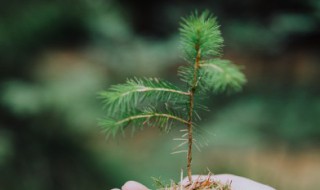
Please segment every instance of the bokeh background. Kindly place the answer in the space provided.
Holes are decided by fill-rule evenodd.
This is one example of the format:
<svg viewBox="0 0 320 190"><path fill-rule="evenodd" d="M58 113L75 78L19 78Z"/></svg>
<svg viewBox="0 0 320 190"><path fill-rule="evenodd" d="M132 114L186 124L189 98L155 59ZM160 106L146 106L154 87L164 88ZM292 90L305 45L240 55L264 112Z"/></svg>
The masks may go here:
<svg viewBox="0 0 320 190"><path fill-rule="evenodd" d="M139 0L36 0L22 1L16 0L2 1L0 7L0 189L20 190L24 189L45 190L98 190L119 187L127 180L137 180L152 188L152 177L160 177L164 180L179 180L181 168L185 169L185 154L170 155L177 143L172 139L181 135L178 129L169 134L161 134L157 128L146 129L135 134L108 140L97 125L97 119L103 117L104 113L97 93L134 76L160 77L181 85L176 75L177 67L184 63L179 54L178 24L181 16L185 16L196 9L212 11L218 18L225 41L223 57L245 67L248 83L240 94L210 96L205 103L212 110L203 114L203 119L199 124L204 132L200 135L208 145L201 148L201 152L194 151L194 173L208 174L208 169L214 173L231 173L247 177L271 185L278 189L305 190L319 189L320 181L320 47L320 1L316 0L241 0L194 0L190 1L182 0L145 1Z"/></svg>

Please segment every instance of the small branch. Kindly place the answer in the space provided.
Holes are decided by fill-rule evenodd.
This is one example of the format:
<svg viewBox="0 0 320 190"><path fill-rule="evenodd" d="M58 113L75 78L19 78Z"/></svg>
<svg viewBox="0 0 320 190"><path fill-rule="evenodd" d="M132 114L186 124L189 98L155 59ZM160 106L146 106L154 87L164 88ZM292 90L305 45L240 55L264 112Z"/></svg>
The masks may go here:
<svg viewBox="0 0 320 190"><path fill-rule="evenodd" d="M144 118L159 117L164 117L178 121L185 124L189 124L187 123L189 122L179 117L168 114L157 113L153 113L151 114L144 114L128 117L117 122L116 125L120 125L121 124L132 120Z"/></svg>
<svg viewBox="0 0 320 190"><path fill-rule="evenodd" d="M220 67L214 64L201 64L198 66L203 67L210 67L219 71L220 72L224 72L224 70Z"/></svg>
<svg viewBox="0 0 320 190"><path fill-rule="evenodd" d="M177 151L170 153L173 154L186 153L188 151L186 150L179 150L181 151Z"/></svg>
<svg viewBox="0 0 320 190"><path fill-rule="evenodd" d="M187 92L176 90L164 88L154 88L141 86L141 88L139 89L128 91L120 95L121 96L125 96L131 93L140 92L156 91L170 92L180 94L189 96L190 94L190 92Z"/></svg>

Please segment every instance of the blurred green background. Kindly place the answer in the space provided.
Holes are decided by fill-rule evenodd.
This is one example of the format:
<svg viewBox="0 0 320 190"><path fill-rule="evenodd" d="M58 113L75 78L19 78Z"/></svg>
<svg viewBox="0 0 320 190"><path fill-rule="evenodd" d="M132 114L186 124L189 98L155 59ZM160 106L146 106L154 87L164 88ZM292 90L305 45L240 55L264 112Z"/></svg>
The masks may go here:
<svg viewBox="0 0 320 190"><path fill-rule="evenodd" d="M244 67L249 82L241 93L227 96L221 95L210 96L205 103L212 111L203 113L203 119L200 123L202 132L200 139L207 143L200 152L194 151L194 172L206 174L208 168L214 173L231 173L244 176L273 186L278 189L304 190L318 189L320 174L320 46L320 0L268 0L218 0L214 1L196 0L189 1L183 0L141 1L117 0L33 0L25 1L1 1L0 12L0 189L17 190L28 189L37 190L108 189L121 186L126 180L137 180L153 188L151 177L160 177L165 180L180 178L180 169L185 167L185 154L170 155L177 143L172 139L181 135L178 129L169 134L161 134L157 128L144 129L131 136L129 131L125 137L107 140L97 125L97 118L104 117L101 102L97 97L97 93L132 76L160 77L181 84L176 75L177 67L185 63L179 56L178 24L181 16L185 16L195 9L212 11L218 18L225 41L224 57Z"/></svg>

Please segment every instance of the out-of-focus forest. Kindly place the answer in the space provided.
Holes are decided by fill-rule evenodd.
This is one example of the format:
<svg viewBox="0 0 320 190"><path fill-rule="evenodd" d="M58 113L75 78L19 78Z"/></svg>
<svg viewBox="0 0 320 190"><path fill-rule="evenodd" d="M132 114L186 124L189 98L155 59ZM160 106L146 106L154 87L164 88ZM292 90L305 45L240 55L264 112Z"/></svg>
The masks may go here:
<svg viewBox="0 0 320 190"><path fill-rule="evenodd" d="M180 136L179 127L170 134L162 134L156 127L139 131L132 136L129 131L124 137L106 140L101 128L97 127L97 120L104 116L101 100L97 99L97 93L134 76L160 77L182 85L176 75L178 66L185 64L179 54L179 41L178 30L180 18L195 10L209 10L217 16L225 40L224 57L244 67L248 82L241 94L213 95L205 100L212 112L203 112L203 120L199 124L203 133L199 134L207 146L202 147L200 152L194 151L194 172L205 174L210 170L214 173L230 173L247 177L280 189L302 190L319 188L320 172L320 0L267 0L218 0L214 1L196 0L189 1L181 0L146 1L138 0L66 0L62 1L36 0L22 1L1 1L0 8L0 189L20 190L24 189L45 190L95 190L119 187L127 180L137 180L152 188L152 177L160 177L166 180L180 178L180 169L185 167L185 154L170 155L177 143L172 139Z"/></svg>

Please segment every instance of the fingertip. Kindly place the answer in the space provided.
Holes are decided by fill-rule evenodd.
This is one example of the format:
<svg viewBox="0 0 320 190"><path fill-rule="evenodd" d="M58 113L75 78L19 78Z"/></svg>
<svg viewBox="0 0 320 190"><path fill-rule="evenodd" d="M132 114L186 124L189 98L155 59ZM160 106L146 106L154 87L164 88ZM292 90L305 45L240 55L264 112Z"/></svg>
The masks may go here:
<svg viewBox="0 0 320 190"><path fill-rule="evenodd" d="M147 187L137 182L133 181L129 181L127 182L122 186L122 190L149 190Z"/></svg>

